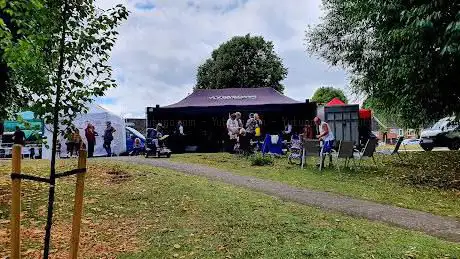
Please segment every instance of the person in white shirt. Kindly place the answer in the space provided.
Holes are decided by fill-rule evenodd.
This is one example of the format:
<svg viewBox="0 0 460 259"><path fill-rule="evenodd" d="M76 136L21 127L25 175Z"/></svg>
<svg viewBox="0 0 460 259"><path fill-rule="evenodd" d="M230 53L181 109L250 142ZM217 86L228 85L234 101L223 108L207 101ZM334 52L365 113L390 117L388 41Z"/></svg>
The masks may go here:
<svg viewBox="0 0 460 259"><path fill-rule="evenodd" d="M315 125L319 127L319 133L316 137L323 142L320 155L321 159L325 153L330 154L332 150L334 145L334 139L335 141L334 135L327 122L323 122L319 117L315 117L314 120ZM332 156L330 155L330 165L332 165ZM324 167L324 159L320 162L322 163L322 167Z"/></svg>
<svg viewBox="0 0 460 259"><path fill-rule="evenodd" d="M178 121L178 134L182 136L184 135L184 129L182 121Z"/></svg>
<svg viewBox="0 0 460 259"><path fill-rule="evenodd" d="M238 126L239 128L243 128L243 124L241 119L241 115L242 116L240 112L236 112L235 114L237 122L238 122Z"/></svg>
<svg viewBox="0 0 460 259"><path fill-rule="evenodd" d="M227 148L228 150L228 152L233 153L235 144L236 144L239 131L240 127L239 122L235 113L232 113L226 124L229 137L229 144Z"/></svg>

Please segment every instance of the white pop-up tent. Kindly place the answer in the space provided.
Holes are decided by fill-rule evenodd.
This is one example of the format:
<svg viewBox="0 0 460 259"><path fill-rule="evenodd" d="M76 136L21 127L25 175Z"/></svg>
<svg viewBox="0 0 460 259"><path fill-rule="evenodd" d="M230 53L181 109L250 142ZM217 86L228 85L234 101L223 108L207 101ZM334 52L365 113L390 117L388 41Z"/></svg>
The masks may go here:
<svg viewBox="0 0 460 259"><path fill-rule="evenodd" d="M112 126L117 130L114 134L114 139L111 144L112 152L113 154L118 155L126 151L126 131L125 122L123 118L115 114L96 104L89 104L88 113L77 116L73 123L76 128L78 128L81 136L87 146L87 142L84 131L89 122L94 125L96 132L100 135L96 137L96 143L94 152L94 156L104 156L107 154L103 146L103 136L107 121L110 121ZM45 125L45 136L47 139L47 143L52 143L52 133L49 129L53 129L51 125ZM61 156L65 156L67 153L65 140L62 136L59 138L61 145ZM42 159L51 159L51 149L43 148Z"/></svg>

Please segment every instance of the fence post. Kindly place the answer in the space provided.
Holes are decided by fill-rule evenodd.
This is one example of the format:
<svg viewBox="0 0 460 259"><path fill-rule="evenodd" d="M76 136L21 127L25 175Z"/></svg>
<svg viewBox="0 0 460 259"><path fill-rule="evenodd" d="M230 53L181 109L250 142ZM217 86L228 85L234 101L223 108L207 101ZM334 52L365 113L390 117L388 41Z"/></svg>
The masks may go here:
<svg viewBox="0 0 460 259"><path fill-rule="evenodd" d="M77 259L78 253L79 241L81 224L81 220L83 208L84 183L86 173L78 173L77 176L75 195L74 210L72 228L70 258ZM78 167L79 169L86 168L86 161L87 153L84 149L79 151Z"/></svg>
<svg viewBox="0 0 460 259"><path fill-rule="evenodd" d="M11 252L11 259L20 259L20 222L21 200L21 179L15 177L12 181L12 193L11 216ZM14 145L12 151L12 173L21 174L21 169L22 146L20 145Z"/></svg>

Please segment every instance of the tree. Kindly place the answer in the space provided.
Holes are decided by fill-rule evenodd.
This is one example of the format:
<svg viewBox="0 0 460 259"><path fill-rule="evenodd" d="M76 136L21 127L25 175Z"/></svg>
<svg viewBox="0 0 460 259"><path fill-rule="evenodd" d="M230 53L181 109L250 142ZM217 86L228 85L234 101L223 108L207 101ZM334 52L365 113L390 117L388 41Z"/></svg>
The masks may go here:
<svg viewBox="0 0 460 259"><path fill-rule="evenodd" d="M237 36L222 44L218 48L212 52L212 57L206 60L204 64L200 65L197 72L197 80L196 89L216 89L238 87L248 87L252 88L263 87L272 87L281 92L285 89L281 82L287 76L287 70L283 65L281 60L274 51L273 43L269 41L265 41L263 37L257 36L251 36L248 34L245 36Z"/></svg>
<svg viewBox="0 0 460 259"><path fill-rule="evenodd" d="M370 0L322 0L325 12L321 23L307 30L307 45L309 52L323 58L333 65L339 65L346 69L351 76L351 86L358 93L364 94L378 101L378 109L400 117L407 126L417 126L460 111L460 43L460 6L458 1L432 0L411 1L393 0L384 1Z"/></svg>
<svg viewBox="0 0 460 259"><path fill-rule="evenodd" d="M378 108L382 106L381 105L378 100L376 100L371 97L365 99L362 105L362 108L372 110L373 116L375 116L378 120L378 122L384 124L379 126L387 126L381 130L387 131L387 127L398 126L398 127L405 124L404 123L399 116L386 112L387 111Z"/></svg>
<svg viewBox="0 0 460 259"><path fill-rule="evenodd" d="M9 82L9 70L8 66L2 57L4 53L3 49L0 48L0 121L8 117L10 112L18 109L16 103L11 101L17 95L16 90ZM8 31L12 38L11 40L17 40L17 26L11 22L11 16L5 12L6 6L10 2L4 2L0 1L0 39L7 35L1 30L8 30Z"/></svg>
<svg viewBox="0 0 460 259"><path fill-rule="evenodd" d="M334 98L337 98L341 100L345 103L348 103L348 101L343 91L343 90L331 87L319 87L315 92L311 100L316 102L319 103L326 103L330 101Z"/></svg>
<svg viewBox="0 0 460 259"><path fill-rule="evenodd" d="M0 47L3 51L3 58L10 69L9 74L10 78L9 82L18 95L14 100L27 100L27 104L47 123L53 123L53 132L48 211L48 218L46 226L44 253L44 258L48 258L55 185L55 179L56 147L60 125L71 126L73 120L78 113L85 112L87 103L92 101L96 96L102 96L109 87L116 87L115 81L111 77L111 68L107 63L117 35L116 28L128 15L126 8L120 5L108 10L100 10L96 8L94 0L20 0L10 1L8 5L0 1L0 6L12 19L16 26L20 27L18 40L14 40L10 30L0 21L2 28L0 36Z"/></svg>

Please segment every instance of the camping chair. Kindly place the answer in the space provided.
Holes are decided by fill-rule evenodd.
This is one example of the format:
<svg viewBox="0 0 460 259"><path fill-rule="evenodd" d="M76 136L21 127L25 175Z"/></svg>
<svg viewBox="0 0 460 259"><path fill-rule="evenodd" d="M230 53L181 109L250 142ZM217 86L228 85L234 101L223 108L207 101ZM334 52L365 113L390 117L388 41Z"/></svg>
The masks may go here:
<svg viewBox="0 0 460 259"><path fill-rule="evenodd" d="M281 135L271 135L267 134L265 138L264 143L262 149L262 154L264 155L267 153L280 156L283 155L282 148L282 139Z"/></svg>
<svg viewBox="0 0 460 259"><path fill-rule="evenodd" d="M303 170L305 163L305 158L311 156L318 157L320 152L320 148L318 140L304 140L302 146L301 169L302 168Z"/></svg>
<svg viewBox="0 0 460 259"><path fill-rule="evenodd" d="M354 150L357 151L359 159L359 165L361 165L362 158L365 157L370 157L374 160L373 161L375 165L376 163L374 156L375 151L377 144L377 139L369 139L366 144L363 150L359 151L360 150Z"/></svg>
<svg viewBox="0 0 460 259"><path fill-rule="evenodd" d="M397 154L400 160L402 160L402 159L399 152L400 147L404 139L404 137L400 136L397 141L394 149L392 150L394 151L388 150L382 150L377 152L377 153L385 155L392 155Z"/></svg>
<svg viewBox="0 0 460 259"><path fill-rule="evenodd" d="M355 164L354 155L354 146L353 142L349 141L340 141L339 146L337 153L335 153L335 156L337 160L337 166L340 173L339 159L345 159L344 165L346 168L348 164L350 159L353 159L353 164Z"/></svg>

